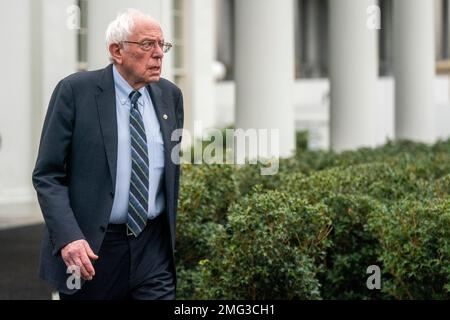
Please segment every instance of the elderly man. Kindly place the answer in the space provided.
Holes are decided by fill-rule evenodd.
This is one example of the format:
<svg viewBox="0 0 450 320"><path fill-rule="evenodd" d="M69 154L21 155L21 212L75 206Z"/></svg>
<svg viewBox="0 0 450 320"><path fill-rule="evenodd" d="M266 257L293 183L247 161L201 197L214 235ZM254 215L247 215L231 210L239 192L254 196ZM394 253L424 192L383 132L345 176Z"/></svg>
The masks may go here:
<svg viewBox="0 0 450 320"><path fill-rule="evenodd" d="M181 91L171 82L160 78L163 56L172 46L164 40L161 27L153 18L130 8L110 23L106 33L106 40L112 64L101 70L73 74L59 82L52 96L43 127L38 157L33 174L33 181L46 225L41 253L40 276L55 286L60 293L61 299L174 299L176 283L174 261L175 223L180 171L177 159L171 159L172 149L180 142L171 140L172 131L183 126L183 103Z"/></svg>

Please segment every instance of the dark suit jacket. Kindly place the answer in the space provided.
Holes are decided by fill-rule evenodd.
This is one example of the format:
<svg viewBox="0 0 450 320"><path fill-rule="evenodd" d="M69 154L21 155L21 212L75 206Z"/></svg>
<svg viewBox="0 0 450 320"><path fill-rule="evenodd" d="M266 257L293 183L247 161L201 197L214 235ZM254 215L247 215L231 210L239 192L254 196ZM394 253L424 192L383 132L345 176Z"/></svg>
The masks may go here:
<svg viewBox="0 0 450 320"><path fill-rule="evenodd" d="M38 156L33 175L33 183L46 224L41 253L40 276L54 285L62 293L74 293L67 289L66 282L69 275L59 252L63 247L74 240L85 239L96 254L99 252L110 217L114 197L118 146L115 89L111 64L104 69L95 71L76 73L60 81L54 91L50 101L42 132ZM175 225L179 183L180 167L171 161L172 148L178 147L181 140L171 141L172 130L183 127L183 102L181 90L164 78L147 86L161 127L165 150L165 163L164 178L167 219L170 230L172 253L175 246Z"/></svg>

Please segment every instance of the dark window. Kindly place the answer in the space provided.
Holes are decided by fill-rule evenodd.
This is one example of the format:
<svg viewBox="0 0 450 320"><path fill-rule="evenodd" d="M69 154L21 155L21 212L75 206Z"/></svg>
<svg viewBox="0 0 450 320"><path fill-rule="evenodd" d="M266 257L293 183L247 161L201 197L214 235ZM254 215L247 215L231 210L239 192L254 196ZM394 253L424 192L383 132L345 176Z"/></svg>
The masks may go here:
<svg viewBox="0 0 450 320"><path fill-rule="evenodd" d="M235 60L234 55L235 31L234 24L235 26L234 9L234 0L221 0L217 2L217 54L216 59L224 65L226 69L226 75L224 80L234 80L234 62Z"/></svg>
<svg viewBox="0 0 450 320"><path fill-rule="evenodd" d="M77 4L80 9L80 28L78 29L77 40L77 54L78 70L87 70L88 62L87 52L88 34L88 29L87 22L88 16L87 12L88 6L87 0L77 0Z"/></svg>
<svg viewBox="0 0 450 320"><path fill-rule="evenodd" d="M392 43L393 35L393 4L392 0L380 0L379 4L380 8L381 16L381 28L379 31L379 47L379 76L388 76L393 74L393 41Z"/></svg>
<svg viewBox="0 0 450 320"><path fill-rule="evenodd" d="M450 17L450 1L448 0L442 0L442 23L441 50L439 58L443 60L445 60L450 59L450 39L449 41L450 33L450 25L449 21Z"/></svg>
<svg viewBox="0 0 450 320"><path fill-rule="evenodd" d="M296 0L295 35L295 64L296 78L322 78L328 76L328 7L327 0Z"/></svg>

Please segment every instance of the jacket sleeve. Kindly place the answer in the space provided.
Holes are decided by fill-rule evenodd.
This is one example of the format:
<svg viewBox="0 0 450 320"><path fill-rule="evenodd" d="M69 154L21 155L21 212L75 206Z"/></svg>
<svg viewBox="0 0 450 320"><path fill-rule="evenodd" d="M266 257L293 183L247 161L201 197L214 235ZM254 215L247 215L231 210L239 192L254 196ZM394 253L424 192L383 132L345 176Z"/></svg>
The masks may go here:
<svg viewBox="0 0 450 320"><path fill-rule="evenodd" d="M83 234L76 220L70 204L68 183L69 179L67 171L68 163L68 159L70 159L71 141L74 127L75 115L75 109L72 89L70 85L66 80L62 80L55 89L51 98L45 119L40 142L37 160L33 173L32 180L49 234L53 249L52 254L58 255L61 249L70 242L84 238Z"/></svg>

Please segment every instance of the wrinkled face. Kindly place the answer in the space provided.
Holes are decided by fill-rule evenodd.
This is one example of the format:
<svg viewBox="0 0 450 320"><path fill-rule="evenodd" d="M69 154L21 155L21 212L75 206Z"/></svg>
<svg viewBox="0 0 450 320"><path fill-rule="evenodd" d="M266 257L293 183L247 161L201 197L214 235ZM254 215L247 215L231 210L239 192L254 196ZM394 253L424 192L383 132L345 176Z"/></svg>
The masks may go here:
<svg viewBox="0 0 450 320"><path fill-rule="evenodd" d="M110 46L110 50L115 60L117 69L133 88L138 89L152 82L159 81L162 67L162 61L164 54L161 48L157 45L148 51L144 51L137 43L124 43L122 44L114 44ZM146 40L155 40L159 42L164 41L162 30L157 22L146 18L136 18L131 36L126 41L140 42Z"/></svg>

